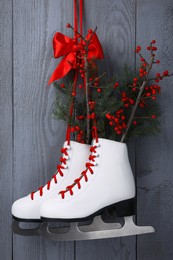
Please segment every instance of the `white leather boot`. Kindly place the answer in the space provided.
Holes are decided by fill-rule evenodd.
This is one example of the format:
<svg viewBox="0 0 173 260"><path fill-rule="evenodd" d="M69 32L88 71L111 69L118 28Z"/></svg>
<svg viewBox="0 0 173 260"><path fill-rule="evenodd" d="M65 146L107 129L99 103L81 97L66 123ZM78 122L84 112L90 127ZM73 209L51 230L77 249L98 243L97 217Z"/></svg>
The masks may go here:
<svg viewBox="0 0 173 260"><path fill-rule="evenodd" d="M53 177L52 180L47 183L44 187L40 187L37 192L33 192L29 195L18 200L13 203L12 207L12 211L13 219L20 221L24 221L32 222L40 220L40 207L42 203L49 199L57 197L60 190L65 189L67 185L73 181L74 179L78 177L85 166L86 161L88 158L90 152L89 148L91 147L89 145L78 143L74 141L70 141L70 145L67 145L66 141L61 151L63 155L60 160L60 165L57 166L57 171Z"/></svg>
<svg viewBox="0 0 173 260"><path fill-rule="evenodd" d="M105 139L98 139L98 141L93 141L93 144L90 150L92 152L89 158L90 160L86 164L87 169L83 171L80 177L74 181L74 183L66 188L66 190L60 192L59 196L43 203L41 207L41 216L44 220L48 221L52 219L60 221L78 221L85 220L91 217L100 214L104 209L114 207L117 211L117 216L125 216L134 215L133 200L135 196L135 184L133 174L129 162L126 144Z"/></svg>

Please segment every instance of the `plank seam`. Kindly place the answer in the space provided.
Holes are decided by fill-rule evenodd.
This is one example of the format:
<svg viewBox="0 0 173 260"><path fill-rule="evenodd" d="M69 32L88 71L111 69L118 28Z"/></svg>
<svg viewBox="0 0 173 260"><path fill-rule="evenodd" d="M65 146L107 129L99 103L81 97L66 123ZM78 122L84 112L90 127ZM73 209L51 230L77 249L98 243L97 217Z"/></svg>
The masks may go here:
<svg viewBox="0 0 173 260"><path fill-rule="evenodd" d="M14 179L14 5L13 0L11 0L12 16L12 26L11 24L12 29L12 33L11 37L12 41L11 45L12 51L11 56L12 54L12 60L11 64L12 68L12 82L11 80L12 88L12 95L11 99L12 105L12 203L14 199L14 185L13 187ZM14 259L14 237L12 232L11 234L12 252L12 260Z"/></svg>

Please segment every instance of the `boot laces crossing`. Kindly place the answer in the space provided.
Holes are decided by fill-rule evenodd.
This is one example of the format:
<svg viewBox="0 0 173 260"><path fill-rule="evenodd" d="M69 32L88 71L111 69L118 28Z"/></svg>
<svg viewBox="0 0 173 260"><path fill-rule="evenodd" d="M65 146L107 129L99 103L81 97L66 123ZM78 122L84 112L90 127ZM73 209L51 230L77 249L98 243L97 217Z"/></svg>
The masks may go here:
<svg viewBox="0 0 173 260"><path fill-rule="evenodd" d="M88 182L88 173L93 174L94 172L92 168L93 167L96 165L95 158L98 157L98 154L96 150L99 145L99 143L95 143L97 144L93 146L91 146L90 151L91 153L89 157L89 162L86 163L86 170L82 172L80 177L76 179L75 179L73 184L66 187L66 190L60 191L59 193L61 196L63 200L65 197L65 195L68 191L72 197L73 193L74 195L73 188L76 184L79 190L80 188L81 190L81 183L80 183L83 178L84 178L85 182Z"/></svg>
<svg viewBox="0 0 173 260"><path fill-rule="evenodd" d="M47 185L47 190L50 190L51 184L53 180L55 184L58 182L57 177L58 172L60 176L63 177L64 175L63 171L66 167L67 169L67 160L69 156L68 153L69 148L70 150L70 146L68 146L61 149L62 156L60 158L60 163L62 163L57 165L57 170L54 175L53 175L51 180L49 180L45 186L43 186L39 187L38 192L39 190L39 195L42 196L43 196L43 190ZM34 195L36 192L35 190L33 193L32 191L30 195L32 200L34 199Z"/></svg>

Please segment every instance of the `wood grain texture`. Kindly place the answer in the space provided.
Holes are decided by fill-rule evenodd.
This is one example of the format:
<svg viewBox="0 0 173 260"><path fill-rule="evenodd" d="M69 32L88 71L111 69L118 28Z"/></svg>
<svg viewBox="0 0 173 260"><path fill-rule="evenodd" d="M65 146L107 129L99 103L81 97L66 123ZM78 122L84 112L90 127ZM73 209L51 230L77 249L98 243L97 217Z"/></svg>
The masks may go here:
<svg viewBox="0 0 173 260"><path fill-rule="evenodd" d="M156 233L151 235L138 237L137 244L137 259L144 260L169 260L173 258L172 241L173 243L173 222L172 218L173 212L173 178L172 171L173 163L172 159L173 153L173 134L172 136L173 120L172 114L173 106L173 80L171 78L160 83L163 87L161 97L159 101L161 106L162 113L161 120L161 125L162 131L159 137L149 138L142 138L138 141L137 146L136 158L138 179L138 194L137 198L138 202L138 212L137 216L138 224L149 224L154 226L156 230ZM159 0L149 1L145 0L143 1L138 1L137 12L137 42L145 44L152 39L156 39L159 50L157 54L159 59L162 61L161 65L156 67L156 71L162 71L166 68L172 72L173 48L172 44L173 38L173 33L172 29L173 21L173 2L170 0L163 1Z"/></svg>
<svg viewBox="0 0 173 260"><path fill-rule="evenodd" d="M11 21L12 13L12 0L8 0L6 1L0 1L0 123L0 187L0 259L10 260L12 256L12 245L11 222L11 207L13 191L12 188L13 177L12 172L12 157L13 153L12 146L12 85L12 19Z"/></svg>
<svg viewBox="0 0 173 260"><path fill-rule="evenodd" d="M52 37L55 31L59 31L67 35L73 35L66 27L67 22L73 23L73 1L65 0L0 0L0 7L0 118L1 122L0 133L1 150L0 155L0 207L1 211L0 218L0 259L11 260L94 260L164 260L169 260L173 259L172 243L173 239L173 177L172 172L173 162L172 158L173 152L173 118L172 114L173 108L173 82L171 78L162 83L163 87L160 102L162 113L161 121L162 131L159 137L141 138L131 141L128 145L131 164L134 171L137 175L137 224L142 225L152 225L157 229L155 234L133 237L100 240L96 241L64 242L53 242L40 238L30 238L14 235L12 240L11 225L11 205L13 201L29 193L45 183L53 174L60 154L59 152L64 140L65 125L61 122L52 119L52 106L56 95L53 88L47 88L47 82L52 72L59 61L53 59L52 42ZM166 67L172 72L173 48L173 4L172 0L137 0L102 0L98 1L86 0L84 4L84 30L86 34L88 29L98 27L97 33L102 44L106 60L101 61L101 71L106 71L108 76L112 76L126 63L135 66L134 43L145 45L152 39L156 39L158 43L158 57L162 62L161 66L155 69L162 72Z"/></svg>
<svg viewBox="0 0 173 260"><path fill-rule="evenodd" d="M128 1L107 0L95 1L85 1L84 11L85 13L85 19L84 28L86 33L89 27L93 29L98 26L97 33L103 47L105 59L101 64L101 70L107 72L108 76L115 75L126 62L133 67L135 64L135 58L133 50L135 49L135 1L132 0ZM131 237L129 238L106 239L104 240L92 241L76 242L76 260L93 260L97 259L104 260L118 259L129 260L136 260L136 237ZM134 142L129 143L129 149L132 164L134 165L134 157L135 151L134 146Z"/></svg>
<svg viewBox="0 0 173 260"><path fill-rule="evenodd" d="M56 30L62 31L62 27L64 10L62 10L61 1L20 0L14 2L14 33L14 127L14 195L14 200L26 195L40 186L45 184L51 177L55 171L59 156L59 151L62 146L64 138L64 125L52 119L52 104L55 99L55 93L53 88L47 88L47 82L51 73L58 61L53 61L52 40L52 36ZM39 238L33 238L21 237L14 235L13 252L13 260L26 259L40 260L55 259L67 259L71 260L73 255L73 243L53 243Z"/></svg>

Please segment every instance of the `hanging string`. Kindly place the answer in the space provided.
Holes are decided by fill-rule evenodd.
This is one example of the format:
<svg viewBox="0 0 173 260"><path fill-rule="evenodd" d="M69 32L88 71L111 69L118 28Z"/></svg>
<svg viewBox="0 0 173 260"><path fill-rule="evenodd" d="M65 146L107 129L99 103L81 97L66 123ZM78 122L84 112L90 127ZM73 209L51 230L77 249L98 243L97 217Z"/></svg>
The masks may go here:
<svg viewBox="0 0 173 260"><path fill-rule="evenodd" d="M74 108L75 99L77 83L78 77L78 72L76 68L74 78L74 82L72 92L74 96L71 102L69 115L71 120L73 116ZM78 23L77 6L77 0L74 0L74 39L78 31ZM82 34L82 28L83 12L83 0L80 0L80 34ZM68 125L66 135L66 140L68 145L70 145L71 128L71 121ZM77 40L79 39L77 38L76 38Z"/></svg>
<svg viewBox="0 0 173 260"><path fill-rule="evenodd" d="M78 23L77 10L77 0L74 0L74 31L75 35L77 30L78 32Z"/></svg>
<svg viewBox="0 0 173 260"><path fill-rule="evenodd" d="M80 0L80 33L82 36L83 32L83 0ZM82 39L81 38L81 40L82 40Z"/></svg>

